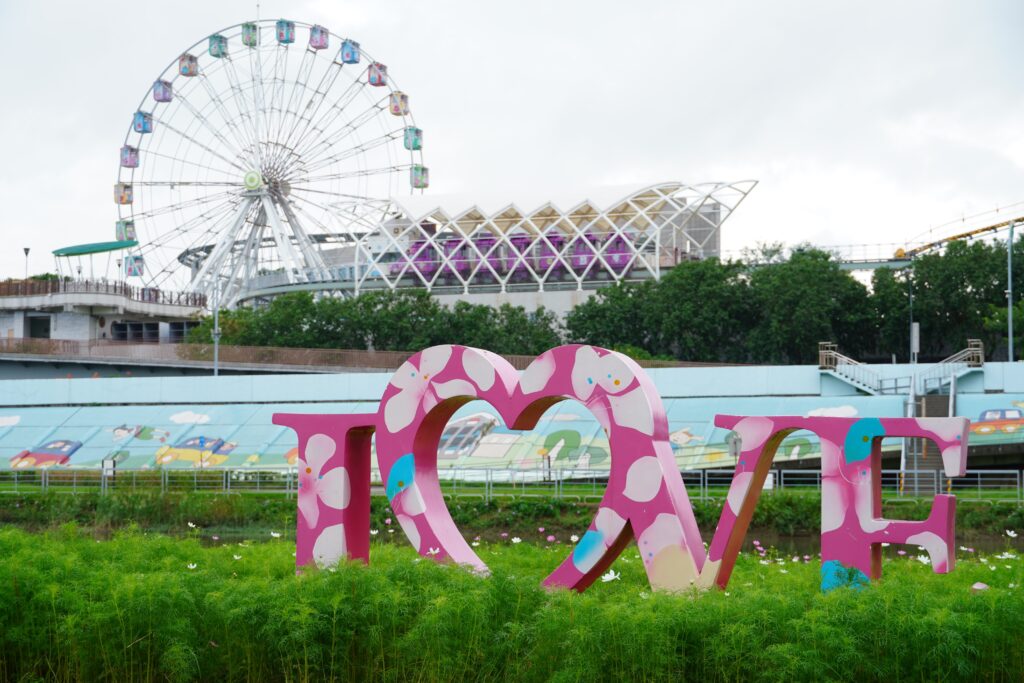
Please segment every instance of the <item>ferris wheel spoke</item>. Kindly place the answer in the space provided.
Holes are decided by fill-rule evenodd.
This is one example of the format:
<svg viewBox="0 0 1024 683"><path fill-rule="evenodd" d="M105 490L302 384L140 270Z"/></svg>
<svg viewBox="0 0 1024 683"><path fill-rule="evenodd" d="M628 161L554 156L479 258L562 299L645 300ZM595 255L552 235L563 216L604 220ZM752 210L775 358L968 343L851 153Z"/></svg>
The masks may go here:
<svg viewBox="0 0 1024 683"><path fill-rule="evenodd" d="M286 134L286 123L290 121L293 107L297 93L305 91L310 72L315 62L315 50L307 47L304 51L295 76L291 81L291 86L287 98L284 97L284 92L287 88L282 75L281 98L279 102L278 123L274 139L279 148L283 147Z"/></svg>
<svg viewBox="0 0 1024 683"><path fill-rule="evenodd" d="M277 138L279 155L284 154L284 150L289 148L289 141L294 133L299 115L299 106L305 93L308 89L309 77L316 62L315 51L310 48L305 51L295 79L292 84L291 91L287 103L282 110Z"/></svg>
<svg viewBox="0 0 1024 683"><path fill-rule="evenodd" d="M302 189L305 191L316 191L309 188L302 187L304 183L311 183L335 180L341 180L360 177L365 177L383 174L389 174L409 168L412 164L406 164L387 167L381 167L370 169L360 169L346 172L342 172L320 176L314 176L295 181L292 185L292 189ZM335 193L323 191L329 195Z"/></svg>
<svg viewBox="0 0 1024 683"><path fill-rule="evenodd" d="M172 188L179 187L233 187L241 189L243 187L242 183L235 181L162 181L149 180L145 181L136 181L132 183L134 186L153 187L168 187Z"/></svg>
<svg viewBox="0 0 1024 683"><path fill-rule="evenodd" d="M317 86L301 111L296 110L296 116L299 121L304 121L305 125L299 132L298 125L294 126L284 142L285 146L293 146L292 141L295 137L297 142L301 138L318 112L328 93L341 74L343 66L340 62L333 60L324 72ZM331 82L326 83L329 77Z"/></svg>
<svg viewBox="0 0 1024 683"><path fill-rule="evenodd" d="M234 161L226 157L217 151L197 140L191 136L181 131L165 120L159 120L154 117L154 120L158 122L163 128L176 134L185 140L201 148L222 161L244 173L246 169Z"/></svg>
<svg viewBox="0 0 1024 683"><path fill-rule="evenodd" d="M228 151L234 153L235 156L240 157L244 156L241 148L227 139L216 126L191 103L181 92L175 94L177 103L178 102L191 113L195 121L199 123ZM162 126L167 124L161 121Z"/></svg>
<svg viewBox="0 0 1024 683"><path fill-rule="evenodd" d="M304 131L291 147L297 150L301 150L308 145L310 136L322 135L329 126L330 122L337 119L352 102L368 87L367 71L365 68L325 111L315 120L311 118Z"/></svg>
<svg viewBox="0 0 1024 683"><path fill-rule="evenodd" d="M200 82L231 132L240 157L247 157L250 164L254 163L254 159L247 153L246 135L239 130L235 122L235 118L231 115L220 96L209 81L205 74L200 74Z"/></svg>
<svg viewBox="0 0 1024 683"><path fill-rule="evenodd" d="M269 143L276 141L276 133L280 118L280 110L285 84L284 74L287 68L289 53L288 45L279 45L273 50L274 56L273 68L271 74L269 86L270 90L270 99L267 114L267 127L265 133L265 140ZM268 158L272 161L275 155L272 148L268 153Z"/></svg>
<svg viewBox="0 0 1024 683"><path fill-rule="evenodd" d="M165 214L172 211L199 206L216 201L221 200L227 197L236 195L238 193L224 191L203 197L163 206L159 208L140 212L133 212L132 219L149 218Z"/></svg>
<svg viewBox="0 0 1024 683"><path fill-rule="evenodd" d="M163 232L149 237L140 248L148 250L167 248L175 239L192 231L194 226L213 226L225 216L231 213L236 206L236 202L226 201L214 207L209 207L201 213L187 220L178 222ZM198 232L199 239L212 228L208 227Z"/></svg>
<svg viewBox="0 0 1024 683"><path fill-rule="evenodd" d="M250 74L252 78L252 88L253 108L255 124L255 142L258 160L261 166L265 163L261 142L265 124L264 118L265 108L265 101L263 89L262 64L262 58L261 51L253 48L250 52Z"/></svg>
<svg viewBox="0 0 1024 683"><path fill-rule="evenodd" d="M304 208L303 204L307 204L311 207L318 209L323 213L326 213L340 220L348 219L353 223L363 226L369 230L377 228L380 224L379 220L368 218L362 215L350 212L340 212L337 207L331 208L303 197L294 197L302 202L302 204L293 204L296 210L303 214L309 220L324 232L329 233L338 232L329 228L322 222L316 218L309 208ZM382 217L383 215L387 212L382 212Z"/></svg>
<svg viewBox="0 0 1024 683"><path fill-rule="evenodd" d="M146 157L157 157L175 163L191 166L213 173L228 174L225 170L221 168L212 166L178 156L167 154L151 149L146 149Z"/></svg>
<svg viewBox="0 0 1024 683"><path fill-rule="evenodd" d="M372 121L385 109L384 100L380 100L358 114L330 136L325 139L296 152L300 156L308 162L316 160L335 145L356 132L359 128Z"/></svg>
<svg viewBox="0 0 1024 683"><path fill-rule="evenodd" d="M305 165L304 169L307 173L321 169L334 163L340 162L394 141L402 137L404 131L400 129L388 133L379 137L349 148L338 153L321 159L315 163Z"/></svg>
<svg viewBox="0 0 1024 683"><path fill-rule="evenodd" d="M224 71L227 77L229 87L233 94L232 99L236 109L243 120L253 149L257 149L259 140L258 129L252 109L249 105L248 97L243 90L234 60L228 54L225 58L227 66Z"/></svg>

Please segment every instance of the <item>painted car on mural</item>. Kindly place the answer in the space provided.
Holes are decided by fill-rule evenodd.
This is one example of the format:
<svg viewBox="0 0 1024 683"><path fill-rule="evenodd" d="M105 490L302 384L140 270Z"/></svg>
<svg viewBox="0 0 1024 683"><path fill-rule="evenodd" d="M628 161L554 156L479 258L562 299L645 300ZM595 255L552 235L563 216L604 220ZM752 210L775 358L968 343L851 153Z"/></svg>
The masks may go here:
<svg viewBox="0 0 1024 683"><path fill-rule="evenodd" d="M1024 430L1024 410L1017 408L1009 408L1007 409L989 409L982 412L978 420L971 424L970 430L971 434L983 435L1012 434Z"/></svg>
<svg viewBox="0 0 1024 683"><path fill-rule="evenodd" d="M49 442L44 445L20 452L10 460L11 468L41 468L67 464L72 454L82 446L81 442L61 439Z"/></svg>
<svg viewBox="0 0 1024 683"><path fill-rule="evenodd" d="M193 467L202 468L220 466L227 461L228 457L237 445L222 439L203 436L196 436L180 441L174 446L163 446L158 449L156 455L156 462L158 466L166 465L176 462L189 462Z"/></svg>

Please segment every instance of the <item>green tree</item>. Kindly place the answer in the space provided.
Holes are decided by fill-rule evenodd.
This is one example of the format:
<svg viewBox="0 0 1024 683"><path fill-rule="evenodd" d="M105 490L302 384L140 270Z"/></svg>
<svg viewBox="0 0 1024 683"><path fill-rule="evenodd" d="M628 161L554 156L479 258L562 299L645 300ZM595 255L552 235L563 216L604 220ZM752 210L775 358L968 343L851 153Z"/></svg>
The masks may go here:
<svg viewBox="0 0 1024 683"><path fill-rule="evenodd" d="M894 352L899 360L909 363L909 292L908 281L911 276L909 271L895 271L885 268L881 268L874 271L872 278L871 308L874 319L874 325L877 330L876 355L883 358L889 358Z"/></svg>
<svg viewBox="0 0 1024 683"><path fill-rule="evenodd" d="M746 359L745 337L754 321L750 290L742 264L737 262L720 263L716 258L700 261L682 263L671 270L652 288L642 305L643 326L647 334L647 350L652 354L693 361L714 362L740 362Z"/></svg>
<svg viewBox="0 0 1024 683"><path fill-rule="evenodd" d="M991 314L991 306L1005 305L1006 273L1006 253L1004 245L979 241L971 242L958 241L948 244L944 251L924 255L913 259L913 306L914 320L921 323L921 353L936 360L965 347L968 338L981 338L990 351L1006 335L997 333L992 327L986 328L985 321Z"/></svg>
<svg viewBox="0 0 1024 683"><path fill-rule="evenodd" d="M818 341L835 340L844 352L857 356L871 346L875 336L867 289L839 267L828 253L812 248L802 248L793 251L787 261L754 269L750 276L751 300L757 320L747 336L751 357L755 362L776 363L816 363Z"/></svg>
<svg viewBox="0 0 1024 683"><path fill-rule="evenodd" d="M609 348L621 345L629 345L648 350L649 335L643 310L644 302L652 295L653 283L646 282L639 285L619 284L598 290L593 297L576 306L566 317L565 324L569 338L572 342L595 345Z"/></svg>

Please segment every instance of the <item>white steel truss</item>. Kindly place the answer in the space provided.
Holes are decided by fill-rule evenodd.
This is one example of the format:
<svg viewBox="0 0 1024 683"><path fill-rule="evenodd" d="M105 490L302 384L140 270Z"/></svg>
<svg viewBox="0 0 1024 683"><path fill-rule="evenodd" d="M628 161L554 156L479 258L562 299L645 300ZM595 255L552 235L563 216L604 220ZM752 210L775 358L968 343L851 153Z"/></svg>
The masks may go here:
<svg viewBox="0 0 1024 683"><path fill-rule="evenodd" d="M497 211L488 212L475 205L453 214L439 205L427 210L411 208L413 202L395 198L389 220L362 234L350 252L351 268L344 273L352 279L354 294L367 289L414 287L461 289L466 293L479 284L506 290L515 285L533 285L542 292L547 284L558 282L581 289L595 281L619 282L624 280L659 279L663 271L681 262L719 256L721 225L756 185L756 181L692 185L665 183L645 187L603 206L588 199L564 210L549 202L527 211L512 203ZM416 200L420 207L427 197Z"/></svg>

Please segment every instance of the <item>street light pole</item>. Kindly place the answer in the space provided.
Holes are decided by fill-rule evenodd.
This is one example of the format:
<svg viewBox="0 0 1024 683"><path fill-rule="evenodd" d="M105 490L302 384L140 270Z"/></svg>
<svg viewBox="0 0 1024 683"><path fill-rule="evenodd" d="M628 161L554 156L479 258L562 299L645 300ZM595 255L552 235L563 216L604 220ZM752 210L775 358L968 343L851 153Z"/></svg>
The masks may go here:
<svg viewBox="0 0 1024 683"><path fill-rule="evenodd" d="M1014 346L1013 313L1013 280L1012 255L1014 236L1015 221L1011 220L1009 224L1009 238L1007 247L1008 289L1007 287L1008 307L1008 358L1011 363L1015 361Z"/></svg>
<svg viewBox="0 0 1024 683"><path fill-rule="evenodd" d="M27 281L28 277L29 255L30 247L24 247L23 249L25 257L25 280Z"/></svg>
<svg viewBox="0 0 1024 683"><path fill-rule="evenodd" d="M219 341L221 334L219 326L219 309L220 287L220 280L218 279L214 294L214 326L212 334L213 340L213 365L214 377L219 376Z"/></svg>

